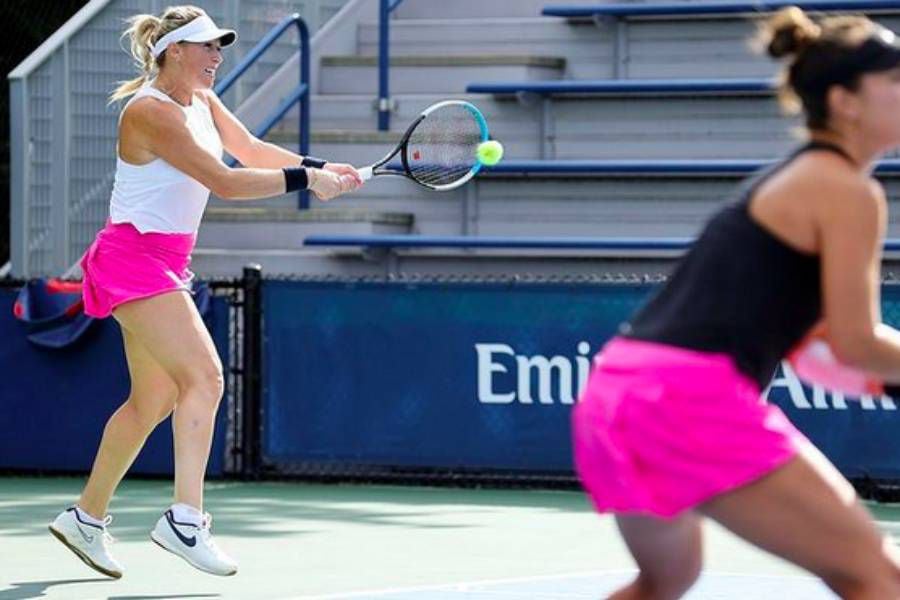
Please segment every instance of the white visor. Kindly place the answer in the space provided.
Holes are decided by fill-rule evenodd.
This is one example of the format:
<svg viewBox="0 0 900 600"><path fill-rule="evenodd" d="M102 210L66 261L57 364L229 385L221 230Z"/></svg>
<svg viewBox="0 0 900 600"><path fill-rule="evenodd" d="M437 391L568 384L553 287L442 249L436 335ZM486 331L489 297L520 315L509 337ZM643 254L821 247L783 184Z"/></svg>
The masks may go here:
<svg viewBox="0 0 900 600"><path fill-rule="evenodd" d="M186 24L168 33L158 40L151 48L152 55L155 59L164 52L170 44L182 42L207 42L220 39L223 48L232 44L236 41L237 35L235 31L230 29L220 29L209 16L204 14L192 20Z"/></svg>

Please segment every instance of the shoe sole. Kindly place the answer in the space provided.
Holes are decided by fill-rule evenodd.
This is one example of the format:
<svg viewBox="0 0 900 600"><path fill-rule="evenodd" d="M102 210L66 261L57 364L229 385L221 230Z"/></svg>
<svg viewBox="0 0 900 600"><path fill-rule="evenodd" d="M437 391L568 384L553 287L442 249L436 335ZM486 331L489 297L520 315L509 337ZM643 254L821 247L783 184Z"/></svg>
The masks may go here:
<svg viewBox="0 0 900 600"><path fill-rule="evenodd" d="M87 555L77 547L69 543L64 534L54 529L52 525L48 527L51 534L70 550L87 565L98 572L114 579L120 579L123 573L109 570L96 563Z"/></svg>
<svg viewBox="0 0 900 600"><path fill-rule="evenodd" d="M190 561L182 554L173 550L155 536L154 532L151 531L150 538L156 545L170 553L180 558L193 567L203 572L213 575L226 577L236 575L237 570L227 573L220 573L211 571Z"/></svg>

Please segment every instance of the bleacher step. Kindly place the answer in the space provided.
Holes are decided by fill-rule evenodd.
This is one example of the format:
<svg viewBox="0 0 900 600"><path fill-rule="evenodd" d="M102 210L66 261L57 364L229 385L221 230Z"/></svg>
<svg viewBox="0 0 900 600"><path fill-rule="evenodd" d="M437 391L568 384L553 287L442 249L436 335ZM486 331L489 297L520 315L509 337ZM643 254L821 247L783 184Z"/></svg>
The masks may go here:
<svg viewBox="0 0 900 600"><path fill-rule="evenodd" d="M333 162L344 162L359 166L370 164L380 159L400 141L402 133L398 131L386 131L320 130L312 133L310 137L311 147L311 154L322 157ZM267 141L279 144L283 147L295 152L299 150L296 133L284 131L269 134L266 138Z"/></svg>
<svg viewBox="0 0 900 600"><path fill-rule="evenodd" d="M408 56L434 52L435 40L440 40L442 54L457 56L484 54L532 54L536 52L549 55L568 56L573 52L584 53L590 51L582 45L588 42L595 55L599 42L596 33L582 28L573 28L564 20L542 17L527 18L403 19L392 21L390 33L391 56ZM378 54L379 29L376 22L360 24L358 32L358 51L360 55L373 56Z"/></svg>
<svg viewBox="0 0 900 600"><path fill-rule="evenodd" d="M536 17L540 15L542 9L548 4L547 0L509 0L497 2L486 2L482 0L412 0L401 3L394 13L398 21L411 18L454 19L466 19L476 17L488 18L495 17Z"/></svg>
<svg viewBox="0 0 900 600"><path fill-rule="evenodd" d="M341 94L313 95L311 103L311 131L313 135L322 130L358 130L369 131L374 130L378 121L377 99L371 91L366 94ZM391 130L404 131L412 120L428 107L449 97L445 94L392 94L393 108L391 115ZM493 98L480 94L454 93L453 99L464 100L474 103L479 107L489 122L507 117L508 113ZM293 133L294 139L285 141L296 141L298 126L297 109L290 111L269 134L287 131Z"/></svg>
<svg viewBox="0 0 900 600"><path fill-rule="evenodd" d="M790 128L800 123L796 117L785 117L773 95L702 97L663 94L658 96L563 98L554 99L550 108L549 127L542 129L541 106L506 102L504 109L492 110L502 118L487 117L492 136L502 141L506 149L505 156L511 160L538 159L737 159L770 158L788 150L797 140ZM359 165L371 163L388 151L396 137L355 137L349 132L320 132L312 134L311 154ZM295 149L298 139L282 132L277 140L288 148ZM540 148L542 134L545 141L543 154Z"/></svg>
<svg viewBox="0 0 900 600"><path fill-rule="evenodd" d="M560 78L565 68L565 58L559 57L530 55L483 54L467 56L423 55L391 57L391 92L396 94L411 93L464 93L466 85L472 80L474 71L487 79L516 80L543 80ZM321 58L320 94L364 94L376 89L378 80L377 57L369 56L346 55L342 56L325 56Z"/></svg>
<svg viewBox="0 0 900 600"><path fill-rule="evenodd" d="M295 208L253 207L228 208L212 207L207 210L198 235L197 248L298 249L307 235L324 233L357 232L361 234L392 233L409 233L414 217L408 213L381 211L362 208L316 208L309 210L299 210Z"/></svg>
<svg viewBox="0 0 900 600"><path fill-rule="evenodd" d="M264 276L291 275L303 274L308 275L356 276L369 275L380 272L382 267L358 261L350 261L346 271L341 270L339 261L334 260L330 251L319 249L300 248L292 249L220 248L197 248L192 255L191 270L201 279L231 277L239 277L244 266L251 264L259 264L262 268Z"/></svg>
<svg viewBox="0 0 900 600"><path fill-rule="evenodd" d="M656 276L671 269L672 258L603 256L595 252L571 251L532 251L519 249L506 251L422 250L390 256L382 252L373 252L358 248L306 248L295 250L196 250L191 268L200 279L240 277L244 265L260 264L265 277L291 276L296 277L326 277L334 279L369 277L385 278L400 273L409 277L477 277L526 278L531 277L556 278L605 276L611 280L636 281L644 274Z"/></svg>

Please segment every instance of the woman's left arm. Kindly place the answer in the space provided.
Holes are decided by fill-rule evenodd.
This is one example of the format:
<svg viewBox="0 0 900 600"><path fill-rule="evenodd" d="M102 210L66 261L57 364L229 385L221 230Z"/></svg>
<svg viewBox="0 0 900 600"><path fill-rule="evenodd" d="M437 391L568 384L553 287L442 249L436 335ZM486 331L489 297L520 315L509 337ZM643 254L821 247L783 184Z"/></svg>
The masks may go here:
<svg viewBox="0 0 900 600"><path fill-rule="evenodd" d="M254 136L221 101L215 93L210 90L203 94L208 100L214 122L220 134L225 150L246 167L267 168L276 168L295 167L300 165L304 157L281 147L261 140ZM327 162L323 168L340 175L349 175L355 182L357 187L363 183L356 169L348 164Z"/></svg>

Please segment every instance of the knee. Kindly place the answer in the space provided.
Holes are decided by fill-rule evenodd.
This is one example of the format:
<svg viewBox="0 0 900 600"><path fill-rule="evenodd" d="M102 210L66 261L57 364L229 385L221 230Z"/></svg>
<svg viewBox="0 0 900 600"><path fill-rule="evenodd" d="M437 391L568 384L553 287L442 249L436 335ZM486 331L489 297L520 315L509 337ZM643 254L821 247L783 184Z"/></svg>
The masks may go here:
<svg viewBox="0 0 900 600"><path fill-rule="evenodd" d="M221 363L211 361L206 364L193 367L187 370L176 379L178 391L178 403L180 404L186 401L198 401L213 408L217 406L224 392L224 378Z"/></svg>

